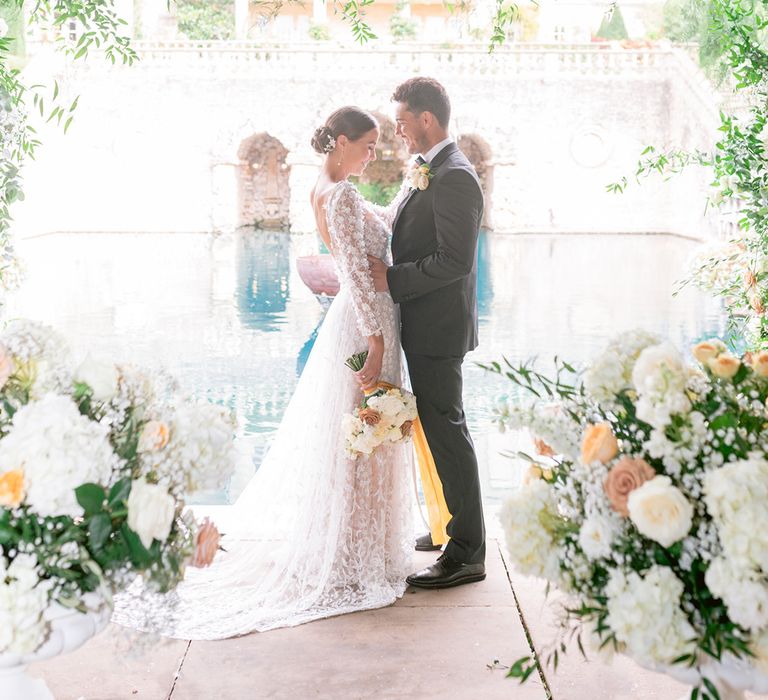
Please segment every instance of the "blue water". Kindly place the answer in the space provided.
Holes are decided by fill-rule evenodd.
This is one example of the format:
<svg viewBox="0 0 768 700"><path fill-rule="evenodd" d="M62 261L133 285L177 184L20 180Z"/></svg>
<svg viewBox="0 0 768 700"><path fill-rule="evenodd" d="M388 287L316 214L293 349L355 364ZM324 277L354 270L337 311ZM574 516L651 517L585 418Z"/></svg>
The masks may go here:
<svg viewBox="0 0 768 700"><path fill-rule="evenodd" d="M91 355L170 369L192 394L230 406L238 415L241 462L228 491L203 495L205 502L234 500L261 461L309 354L325 311L296 274L295 256L319 251L315 237L258 231L216 238L201 234L53 234L21 243L20 249L29 271L26 285L8 301L8 314L48 321L68 335L76 356ZM485 498L496 501L510 485L509 463L497 454L508 445L491 423L493 405L499 396L513 392L509 383L478 368L475 363L507 356L514 362L538 356L543 367L554 354L582 365L616 332L638 327L654 330L683 345L723 331L720 305L694 290L673 298L672 290L696 244L689 240L665 236L557 235L499 235L485 232L479 242L478 300L481 344L465 361L465 407L480 459Z"/></svg>

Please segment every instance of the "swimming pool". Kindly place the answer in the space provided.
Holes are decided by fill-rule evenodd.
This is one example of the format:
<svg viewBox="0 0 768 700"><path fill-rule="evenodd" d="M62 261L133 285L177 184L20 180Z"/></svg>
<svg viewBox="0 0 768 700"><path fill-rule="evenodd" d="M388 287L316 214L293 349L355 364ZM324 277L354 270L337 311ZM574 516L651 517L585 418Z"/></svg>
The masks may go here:
<svg viewBox="0 0 768 700"><path fill-rule="evenodd" d="M5 317L24 316L52 324L68 337L78 358L86 354L170 369L193 394L233 407L239 417L239 466L227 492L204 494L203 502L218 503L234 500L260 462L286 406L325 312L297 275L295 258L318 251L317 239L310 235L256 231L229 235L56 233L21 241L18 247L28 269L27 281L8 301ZM673 298L672 289L696 243L679 237L631 235L516 235L485 233L480 238L479 275L480 347L467 357L465 367L465 405L478 452L486 501L496 502L519 478L499 451L510 448L514 436L499 434L490 422L496 398L511 391L511 386L473 365L505 355L515 361L539 355L543 366L555 354L578 363L586 362L614 333L640 326L660 333L680 344L722 332L719 304L693 289Z"/></svg>

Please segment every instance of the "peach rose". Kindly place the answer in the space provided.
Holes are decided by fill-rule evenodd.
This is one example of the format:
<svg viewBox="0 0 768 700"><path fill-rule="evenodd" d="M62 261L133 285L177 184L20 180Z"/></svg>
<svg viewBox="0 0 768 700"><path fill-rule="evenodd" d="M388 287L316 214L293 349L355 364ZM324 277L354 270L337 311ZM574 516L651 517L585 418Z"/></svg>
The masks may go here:
<svg viewBox="0 0 768 700"><path fill-rule="evenodd" d="M613 465L604 481L604 490L613 509L624 517L628 517L629 513L628 506L628 497L631 492L656 475L654 470L644 459L634 459L625 455Z"/></svg>
<svg viewBox="0 0 768 700"><path fill-rule="evenodd" d="M403 437L407 437L411 432L413 421L407 420L400 426L401 433Z"/></svg>
<svg viewBox="0 0 768 700"><path fill-rule="evenodd" d="M142 452L158 451L164 448L167 444L169 440L169 429L167 425L160 421L150 420L144 425L139 439L138 450Z"/></svg>
<svg viewBox="0 0 768 700"><path fill-rule="evenodd" d="M0 388L2 388L7 382L10 377L13 373L15 368L15 363L13 357L4 345L0 344Z"/></svg>
<svg viewBox="0 0 768 700"><path fill-rule="evenodd" d="M768 351L763 350L756 353L751 353L748 360L745 355L745 360L748 362L755 373L762 377L768 377Z"/></svg>
<svg viewBox="0 0 768 700"><path fill-rule="evenodd" d="M540 479L542 479L549 482L552 481L553 475L552 470L544 468L540 465L536 464L531 464L523 477L523 485L528 485Z"/></svg>
<svg viewBox="0 0 768 700"><path fill-rule="evenodd" d="M588 426L583 437L581 449L581 459L584 464L590 464L597 461L606 464L618 454L618 444L609 423L602 423Z"/></svg>
<svg viewBox="0 0 768 700"><path fill-rule="evenodd" d="M748 270L745 275L745 282L748 288L751 288L757 285L757 280L755 274L750 270Z"/></svg>
<svg viewBox="0 0 768 700"><path fill-rule="evenodd" d="M708 341L703 341L699 343L692 348L692 353L696 360L703 364L707 364L710 359L715 357L727 349L725 346L719 339L712 339Z"/></svg>
<svg viewBox="0 0 768 700"><path fill-rule="evenodd" d="M528 485L538 480L543 478L543 471L539 465L535 464L531 464L528 468L523 476L523 485Z"/></svg>
<svg viewBox="0 0 768 700"><path fill-rule="evenodd" d="M24 480L24 474L22 470L12 470L0 475L0 506L13 508L18 507L23 500L25 495Z"/></svg>
<svg viewBox="0 0 768 700"><path fill-rule="evenodd" d="M206 517L202 522L196 538L196 546L194 556L192 562L193 567L203 568L209 566L212 562L219 548L219 544L221 536L215 525Z"/></svg>
<svg viewBox="0 0 768 700"><path fill-rule="evenodd" d="M535 437L534 440L534 445L536 450L539 455L546 457L552 457L556 454L552 448L543 440L539 438Z"/></svg>
<svg viewBox="0 0 768 700"><path fill-rule="evenodd" d="M723 352L716 357L710 358L707 363L708 366L714 375L720 378L729 379L733 378L738 371L741 365L741 361L729 352Z"/></svg>
<svg viewBox="0 0 768 700"><path fill-rule="evenodd" d="M763 315L765 311L765 307L761 298L756 294L751 296L750 300L750 304L754 311L759 315Z"/></svg>
<svg viewBox="0 0 768 700"><path fill-rule="evenodd" d="M359 411L358 417L364 422L368 425L375 426L380 422L381 418L381 414L374 409L366 408Z"/></svg>

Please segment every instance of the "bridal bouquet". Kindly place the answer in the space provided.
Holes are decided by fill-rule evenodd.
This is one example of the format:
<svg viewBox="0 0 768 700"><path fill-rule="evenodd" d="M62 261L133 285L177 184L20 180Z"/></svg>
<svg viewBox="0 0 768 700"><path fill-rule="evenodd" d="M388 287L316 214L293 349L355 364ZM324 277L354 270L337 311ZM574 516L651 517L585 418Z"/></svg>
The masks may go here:
<svg viewBox="0 0 768 700"><path fill-rule="evenodd" d="M233 421L230 413L218 406L186 400L171 381L128 367L90 361L74 367L64 341L48 327L25 321L11 323L0 336L0 653L25 654L33 652L46 640L49 630L45 612L53 603L86 612L129 584L140 573L151 590L169 591L184 577L185 567L209 565L218 548L219 533L210 522L197 522L184 508L184 496L197 489L220 484L229 477L233 463Z"/></svg>
<svg viewBox="0 0 768 700"><path fill-rule="evenodd" d="M555 360L555 377L542 376L529 365L493 364L484 368L503 375L539 398L527 406L504 403L496 410L502 428L530 428L538 455L519 455L531 463L523 485L504 505L501 515L510 555L521 573L543 577L567 594L562 631L601 649L626 653L642 665L692 680L698 697L718 698L717 685L735 667L741 687L768 686L768 622L768 352L734 356L719 339L700 343L691 350L696 361L691 367L674 347L645 332L631 332L617 337L581 376L569 364ZM510 673L525 680L535 668L534 660L520 659Z"/></svg>
<svg viewBox="0 0 768 700"><path fill-rule="evenodd" d="M342 418L342 430L345 436L345 445L348 455L355 459L361 454L370 455L381 444L403 441L410 437L412 425L417 418L416 399L412 393L380 381L373 389L365 391L362 403L353 413L344 414ZM367 352L360 352L347 359L345 364L354 371L360 371L365 363Z"/></svg>

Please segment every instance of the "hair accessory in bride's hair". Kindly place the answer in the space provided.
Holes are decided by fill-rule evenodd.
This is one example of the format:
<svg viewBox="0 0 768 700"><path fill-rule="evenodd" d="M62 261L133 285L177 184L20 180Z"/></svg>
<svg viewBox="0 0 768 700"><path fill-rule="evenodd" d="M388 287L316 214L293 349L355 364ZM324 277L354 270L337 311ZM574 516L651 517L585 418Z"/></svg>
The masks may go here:
<svg viewBox="0 0 768 700"><path fill-rule="evenodd" d="M312 146L315 151L320 154L328 154L334 151L336 147L337 140L332 129L327 125L323 125L315 130L311 143Z"/></svg>

